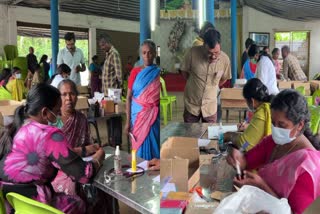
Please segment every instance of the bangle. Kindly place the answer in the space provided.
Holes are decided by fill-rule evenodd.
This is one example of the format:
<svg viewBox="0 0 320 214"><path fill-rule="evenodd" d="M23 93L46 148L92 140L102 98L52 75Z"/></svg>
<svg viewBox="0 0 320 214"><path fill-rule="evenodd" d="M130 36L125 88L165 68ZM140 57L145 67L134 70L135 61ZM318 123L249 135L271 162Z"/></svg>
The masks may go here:
<svg viewBox="0 0 320 214"><path fill-rule="evenodd" d="M92 160L98 164L98 168L100 168L100 166L101 166L99 161L96 159L94 159Z"/></svg>

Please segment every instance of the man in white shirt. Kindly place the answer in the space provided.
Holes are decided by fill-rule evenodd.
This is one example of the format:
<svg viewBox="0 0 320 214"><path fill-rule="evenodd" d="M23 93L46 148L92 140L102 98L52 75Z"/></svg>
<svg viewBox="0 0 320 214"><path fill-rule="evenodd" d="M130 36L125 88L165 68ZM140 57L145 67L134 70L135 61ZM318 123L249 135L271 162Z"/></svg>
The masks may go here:
<svg viewBox="0 0 320 214"><path fill-rule="evenodd" d="M75 42L76 42L74 33L70 32L67 32L64 37L66 45L66 48L60 50L58 54L57 62L58 66L63 63L68 65L71 69L70 79L76 83L76 85L81 85L81 81L80 72L82 72L86 70L85 61L83 53L81 49L77 48L76 49Z"/></svg>
<svg viewBox="0 0 320 214"><path fill-rule="evenodd" d="M274 65L272 61L269 57L266 52L261 55L259 60L258 62L257 69L255 75L256 78L260 79L263 84L268 88L268 91L271 96L271 94L275 95L280 92L277 86L277 82L276 73Z"/></svg>

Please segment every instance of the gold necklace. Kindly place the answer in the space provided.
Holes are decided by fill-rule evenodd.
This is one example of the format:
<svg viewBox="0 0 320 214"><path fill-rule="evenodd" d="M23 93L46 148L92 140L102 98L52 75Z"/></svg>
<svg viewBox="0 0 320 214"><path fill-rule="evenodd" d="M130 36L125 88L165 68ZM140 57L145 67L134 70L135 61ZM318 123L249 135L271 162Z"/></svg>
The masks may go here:
<svg viewBox="0 0 320 214"><path fill-rule="evenodd" d="M278 150L276 149L278 149L280 145L277 145L274 152L272 154L270 159L270 163L274 161L275 159L274 158L278 152ZM280 157L280 158L285 156L294 149L292 148L295 148L298 143L298 142L299 141L295 142L293 146L283 155Z"/></svg>

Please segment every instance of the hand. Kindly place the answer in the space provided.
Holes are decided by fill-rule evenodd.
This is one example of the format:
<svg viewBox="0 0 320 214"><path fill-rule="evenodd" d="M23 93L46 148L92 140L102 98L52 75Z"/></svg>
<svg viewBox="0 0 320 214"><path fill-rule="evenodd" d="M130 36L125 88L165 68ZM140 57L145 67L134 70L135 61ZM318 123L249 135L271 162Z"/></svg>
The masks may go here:
<svg viewBox="0 0 320 214"><path fill-rule="evenodd" d="M99 160L100 164L102 164L104 159L105 159L105 154L104 150L100 147L96 152L93 157L93 158L97 158L95 159Z"/></svg>
<svg viewBox="0 0 320 214"><path fill-rule="evenodd" d="M79 65L77 65L76 70L77 73L81 71L82 69L83 68Z"/></svg>
<svg viewBox="0 0 320 214"><path fill-rule="evenodd" d="M98 144L94 144L86 146L86 156L92 155L92 154L96 153L97 149L98 151L100 147Z"/></svg>
<svg viewBox="0 0 320 214"><path fill-rule="evenodd" d="M148 169L151 170L157 171L160 170L160 160L158 159L153 159L149 161L148 164Z"/></svg>
<svg viewBox="0 0 320 214"><path fill-rule="evenodd" d="M244 156L243 153L242 154L239 150L232 148L231 147L231 152L229 153L227 157L227 161L229 164L230 165L234 167L235 169L236 165L236 159L240 164L241 171L242 170L246 168L246 161Z"/></svg>
<svg viewBox="0 0 320 214"><path fill-rule="evenodd" d="M266 185L265 181L257 174L248 171L244 171L244 178L242 179L238 179L236 176L233 181L234 181L235 185L241 187L244 185L249 185L257 187L264 190L264 188Z"/></svg>
<svg viewBox="0 0 320 214"><path fill-rule="evenodd" d="M249 123L248 125L245 121L243 122L238 124L237 127L238 127L238 131L244 132L243 131L248 127Z"/></svg>

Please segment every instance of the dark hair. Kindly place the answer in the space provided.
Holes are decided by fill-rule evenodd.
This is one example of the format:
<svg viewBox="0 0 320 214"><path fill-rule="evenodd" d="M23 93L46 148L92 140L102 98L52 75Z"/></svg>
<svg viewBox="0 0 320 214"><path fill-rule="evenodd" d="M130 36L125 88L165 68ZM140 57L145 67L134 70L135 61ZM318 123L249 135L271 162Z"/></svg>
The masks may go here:
<svg viewBox="0 0 320 214"><path fill-rule="evenodd" d="M214 47L218 44L221 44L221 36L219 32L220 31L218 31L214 29L211 29L207 31L204 35L204 44L208 45L210 49L216 48Z"/></svg>
<svg viewBox="0 0 320 214"><path fill-rule="evenodd" d="M265 51L270 48L267 46L266 45L263 49L263 51Z"/></svg>
<svg viewBox="0 0 320 214"><path fill-rule="evenodd" d="M253 44L252 44L249 49L248 51L248 55L249 57L253 57L257 54L259 53L259 47L257 45Z"/></svg>
<svg viewBox="0 0 320 214"><path fill-rule="evenodd" d="M247 50L251 45L253 45L255 43L251 38L247 38L245 42L245 46Z"/></svg>
<svg viewBox="0 0 320 214"><path fill-rule="evenodd" d="M286 113L286 117L295 125L302 121L304 122L304 127L302 131L316 149L319 150L320 148L319 143L319 139L318 137L313 135L309 126L310 120L310 113L309 111L307 102L303 95L302 95L298 92L296 90L290 89L286 89L282 91L273 99L273 100L271 104L271 109L279 111L284 112Z"/></svg>
<svg viewBox="0 0 320 214"><path fill-rule="evenodd" d="M71 73L71 71L70 67L66 64L62 63L64 64L59 65L58 70L57 69L58 74L66 73L69 74Z"/></svg>
<svg viewBox="0 0 320 214"><path fill-rule="evenodd" d="M99 41L103 41L108 44L112 44L111 37L107 34L101 34L99 38Z"/></svg>
<svg viewBox="0 0 320 214"><path fill-rule="evenodd" d="M143 41L140 47L145 46L143 45L147 45L153 53L156 53L156 45L151 39L147 39ZM140 49L141 51L141 48Z"/></svg>
<svg viewBox="0 0 320 214"><path fill-rule="evenodd" d="M9 68L5 68L1 71L3 72L0 74L0 82L4 80L4 85L6 85L8 81L11 76L11 70Z"/></svg>
<svg viewBox="0 0 320 214"><path fill-rule="evenodd" d="M98 55L94 55L92 58L92 61L98 60Z"/></svg>
<svg viewBox="0 0 320 214"><path fill-rule="evenodd" d="M20 71L22 70L18 67L13 67L11 73L13 74L18 71Z"/></svg>
<svg viewBox="0 0 320 214"><path fill-rule="evenodd" d="M77 91L77 87L75 83L75 82L69 79L65 79L61 81L58 85L58 89L60 90L63 85L68 84L70 85L72 90L77 97L79 94L78 89Z"/></svg>
<svg viewBox="0 0 320 214"><path fill-rule="evenodd" d="M282 46L281 50L286 52L290 53L290 49L289 46L285 45L283 46Z"/></svg>
<svg viewBox="0 0 320 214"><path fill-rule="evenodd" d="M253 78L249 80L248 80L243 89L243 96L246 100L250 100L252 98L260 102L271 102L272 98L273 100L273 95L269 95L269 93L267 87L263 84L261 80L257 78Z"/></svg>
<svg viewBox="0 0 320 214"><path fill-rule="evenodd" d="M67 32L64 37L65 40L68 41L74 40L75 42L75 34L72 32Z"/></svg>
<svg viewBox="0 0 320 214"><path fill-rule="evenodd" d="M272 51L272 55L276 54L279 50L279 48L274 48Z"/></svg>
<svg viewBox="0 0 320 214"><path fill-rule="evenodd" d="M209 21L205 21L202 26L200 30L199 35L202 39L203 38L206 32L211 29L215 29L214 25L210 22Z"/></svg>
<svg viewBox="0 0 320 214"><path fill-rule="evenodd" d="M42 56L39 63L40 64L47 61L48 60L48 56L46 55L42 55Z"/></svg>
<svg viewBox="0 0 320 214"><path fill-rule="evenodd" d="M40 83L31 88L31 89L27 95L26 104L18 107L15 111L13 123L6 127L0 130L0 159L5 155L9 153L11 150L13 139L15 135L23 124L25 119L30 115L33 116L37 116L42 109L42 108L46 107L51 110L54 108L61 98L59 90L52 86L44 83Z"/></svg>

